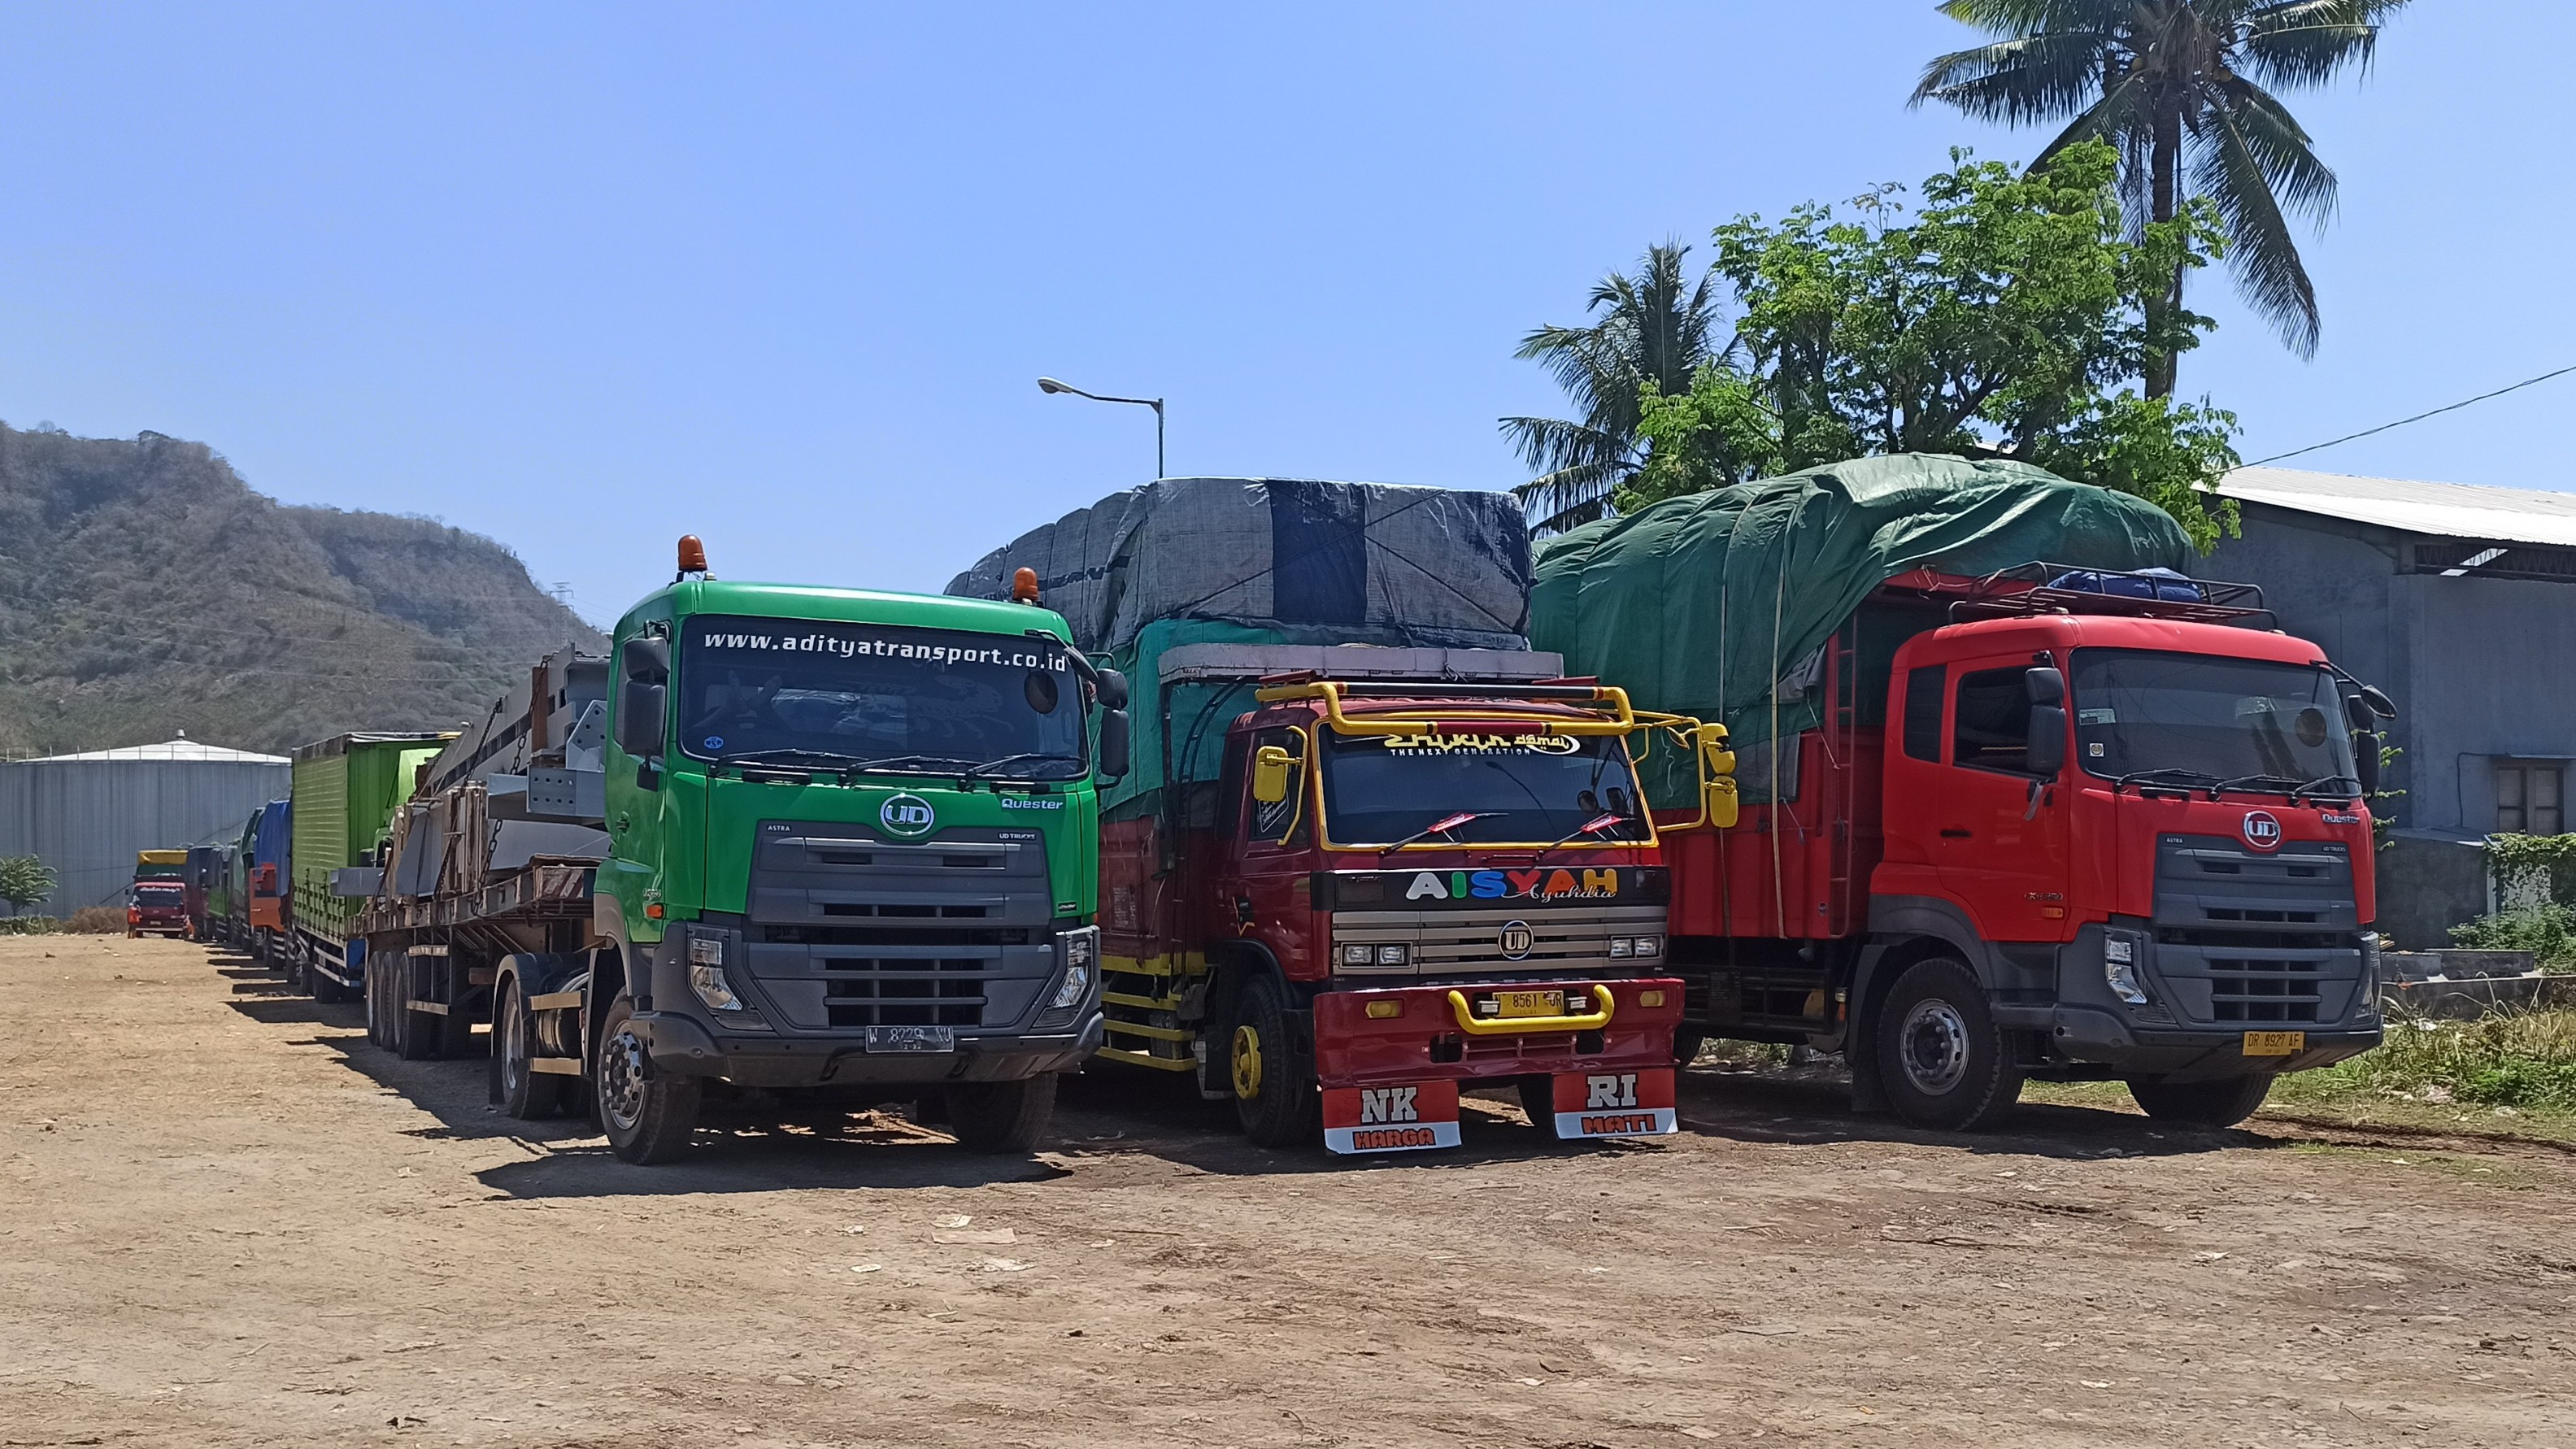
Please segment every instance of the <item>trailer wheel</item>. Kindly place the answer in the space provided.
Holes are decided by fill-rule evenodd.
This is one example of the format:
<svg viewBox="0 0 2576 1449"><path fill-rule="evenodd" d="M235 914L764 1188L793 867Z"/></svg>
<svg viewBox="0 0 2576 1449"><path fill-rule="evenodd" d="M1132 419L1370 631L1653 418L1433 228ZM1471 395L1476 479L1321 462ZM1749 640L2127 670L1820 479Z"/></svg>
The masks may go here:
<svg viewBox="0 0 2576 1449"><path fill-rule="evenodd" d="M2129 1093L2147 1115L2160 1120L2216 1128L2235 1127L2261 1107L2275 1078L2269 1073L2176 1084L2149 1078L2127 1078Z"/></svg>
<svg viewBox="0 0 2576 1449"><path fill-rule="evenodd" d="M408 958L399 954L372 960L364 980L362 992L367 1040L381 1049L390 1047L389 1016L385 1007L386 983L393 973L395 965Z"/></svg>
<svg viewBox="0 0 2576 1449"><path fill-rule="evenodd" d="M595 1099L601 1124L614 1153L632 1164L654 1164L672 1161L687 1148L697 1118L702 1091L700 1078L657 1071L651 1064L645 1043L632 1025L633 999L621 993L610 1005L601 1030Z"/></svg>
<svg viewBox="0 0 2576 1449"><path fill-rule="evenodd" d="M1236 1099L1237 1117L1246 1135L1258 1145L1277 1148L1312 1144L1321 1133L1321 1108L1311 1050L1301 1050L1291 1032L1284 990L1275 979L1266 974L1254 978L1242 995L1235 1026L1226 1041L1229 1075Z"/></svg>
<svg viewBox="0 0 2576 1449"><path fill-rule="evenodd" d="M535 1120L553 1117L561 1110L565 1077L534 1072L531 1066L533 1024L515 977L502 984L497 995L492 1058L496 1099L511 1118Z"/></svg>
<svg viewBox="0 0 2576 1449"><path fill-rule="evenodd" d="M389 984L389 1007L396 1037L395 1046L398 1056L406 1060L433 1059L438 1053L444 1022L438 1014L411 1010L407 1001L419 998L421 958L406 955L403 967Z"/></svg>
<svg viewBox="0 0 2576 1449"><path fill-rule="evenodd" d="M1017 1154L1031 1151L1050 1122L1057 1095L1058 1077L1051 1072L1016 1081L963 1083L945 1089L950 1125L960 1144L980 1153Z"/></svg>
<svg viewBox="0 0 2576 1449"><path fill-rule="evenodd" d="M1913 1126L1945 1130L1978 1130L1994 1125L2016 1105L2022 1081L2003 1032L1995 1025L1976 975L1955 958L1937 957L1918 962L1903 974L1878 1009L1875 1034L1883 1086L1900 1116Z"/></svg>
<svg viewBox="0 0 2576 1449"><path fill-rule="evenodd" d="M447 1014L440 1018L439 1055L445 1060L465 1060L474 1055L473 1017L467 1009L471 989L468 984L469 970L457 956L452 955L433 969L433 977L444 976L446 987L438 996L448 1007Z"/></svg>

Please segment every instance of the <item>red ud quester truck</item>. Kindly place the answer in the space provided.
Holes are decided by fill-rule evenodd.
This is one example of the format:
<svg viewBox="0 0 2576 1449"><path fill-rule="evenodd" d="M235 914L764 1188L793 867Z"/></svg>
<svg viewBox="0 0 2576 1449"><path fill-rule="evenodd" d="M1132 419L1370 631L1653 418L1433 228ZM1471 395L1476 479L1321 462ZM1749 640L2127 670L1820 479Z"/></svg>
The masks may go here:
<svg viewBox="0 0 2576 1449"><path fill-rule="evenodd" d="M1563 1139L1652 1135L1677 1131L1671 1035L1681 1015L1681 984L1662 969L1668 883L1627 755L1631 735L1668 728L1686 749L1696 722L1640 719L1617 690L1562 680L1555 656L1495 651L1220 644L1179 645L1155 659L1159 698L1226 718L1205 820L1177 809L1107 825L1101 849L1102 889L1111 906L1103 944L1110 1059L1195 1073L1206 1095L1233 1097L1246 1134L1269 1146L1313 1141L1345 1154L1457 1145L1462 1088L1511 1084L1533 1123Z"/></svg>
<svg viewBox="0 0 2576 1449"><path fill-rule="evenodd" d="M1690 982L1684 1049L1704 1035L1806 1044L1847 1057L1857 1105L1943 1129L1990 1125L2014 1104L2023 1080L2121 1079L2149 1115L2204 1125L2233 1124L2259 1108L2276 1074L2328 1065L2379 1043L2370 812L2386 696L2343 673L2315 645L2279 632L2252 586L2193 581L2167 569L2031 564L1971 575L1950 564L1884 576L1808 650L1757 677L1783 681L1751 711L1784 719L1771 742L1742 749L1743 808L1736 828L1668 837L1664 856L1673 873L1672 969ZM2034 544L2026 522L2080 490L2068 519L2038 534L2128 563L2152 523L2090 517L2113 495L2048 478L1962 483L1975 497L1894 504L1870 490L1866 470L1802 498L1790 479L1711 533L1733 538L1735 568L1760 555L1767 503L1782 502L1780 538L1859 514L1887 533L1918 524L1956 555ZM1752 566L1757 633L1793 634L1799 589L1825 590L1813 554L1785 549L1791 579ZM2149 558L2183 553L2178 533Z"/></svg>

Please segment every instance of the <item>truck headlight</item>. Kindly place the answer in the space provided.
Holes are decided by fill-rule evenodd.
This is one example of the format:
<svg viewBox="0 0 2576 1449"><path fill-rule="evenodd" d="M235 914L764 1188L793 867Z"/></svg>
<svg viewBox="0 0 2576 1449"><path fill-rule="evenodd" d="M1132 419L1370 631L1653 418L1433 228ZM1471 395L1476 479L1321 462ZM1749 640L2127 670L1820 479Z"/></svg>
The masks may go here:
<svg viewBox="0 0 2576 1449"><path fill-rule="evenodd" d="M1662 941L1660 936L1646 935L1635 938L1634 954L1638 957L1660 957Z"/></svg>
<svg viewBox="0 0 2576 1449"><path fill-rule="evenodd" d="M1066 964L1058 989L1049 1003L1049 1010L1060 1010L1077 1006L1085 1000L1096 976L1099 934L1097 927L1088 927L1064 933L1061 937Z"/></svg>
<svg viewBox="0 0 2576 1449"><path fill-rule="evenodd" d="M700 1000L713 1011L738 1012L744 1010L744 1003L732 989L722 966L692 962L689 976L691 987ZM693 956L695 946L701 943L693 942Z"/></svg>
<svg viewBox="0 0 2576 1449"><path fill-rule="evenodd" d="M1376 964L1383 966L1403 966L1409 962L1409 947L1403 944L1387 944L1378 946L1375 953Z"/></svg>
<svg viewBox="0 0 2576 1449"><path fill-rule="evenodd" d="M2145 1005L2150 1000L2136 972L2135 943L2127 937L2112 936L2105 939L2104 950L2106 984L2124 1002L2131 1005Z"/></svg>

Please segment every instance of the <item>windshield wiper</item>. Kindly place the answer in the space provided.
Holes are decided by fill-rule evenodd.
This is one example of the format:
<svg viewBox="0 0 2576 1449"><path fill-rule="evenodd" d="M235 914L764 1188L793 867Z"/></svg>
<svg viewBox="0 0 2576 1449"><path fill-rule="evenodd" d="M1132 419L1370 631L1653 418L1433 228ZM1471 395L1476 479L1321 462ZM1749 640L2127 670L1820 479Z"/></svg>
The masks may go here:
<svg viewBox="0 0 2576 1449"><path fill-rule="evenodd" d="M1045 752L1023 752L976 764L964 773L964 778L981 778L985 772L1016 763L1030 761L1058 761L1080 763L1080 756Z"/></svg>
<svg viewBox="0 0 2576 1449"><path fill-rule="evenodd" d="M1579 836L1597 833L1613 826L1626 823L1632 817L1612 812L1606 812L1578 826L1575 830L1538 852L1537 859L1542 859L1548 854L1563 848Z"/></svg>
<svg viewBox="0 0 2576 1449"><path fill-rule="evenodd" d="M2187 795L2189 786L2195 784L2215 790L2221 787L2217 776L2210 773L2186 767L2156 767L2129 772L2117 778L2113 784L2114 794L2134 784L2144 788L2151 785L2162 785L2168 788L2183 789ZM2173 777L2190 777L2181 780Z"/></svg>
<svg viewBox="0 0 2576 1449"><path fill-rule="evenodd" d="M2348 781L2352 787L2350 794L2356 800L2360 798L2362 783L2358 777L2350 774L2331 774L2308 781L2298 787L2295 798L2303 798L2312 792L2324 794L2324 787Z"/></svg>
<svg viewBox="0 0 2576 1449"><path fill-rule="evenodd" d="M2282 793L2296 804L2307 784L2282 775L2266 773L2237 777L2219 782L2212 787L2214 792L2239 789L2259 793Z"/></svg>
<svg viewBox="0 0 2576 1449"><path fill-rule="evenodd" d="M846 770L862 764L858 757L838 752L787 747L740 752L719 756L716 764L777 764L793 766L796 762L812 762L819 768Z"/></svg>
<svg viewBox="0 0 2576 1449"><path fill-rule="evenodd" d="M1434 834L1446 834L1467 823L1495 816L1502 812L1481 811L1457 813L1444 818L1394 843L1373 847L1375 851L1382 854L1420 841Z"/></svg>

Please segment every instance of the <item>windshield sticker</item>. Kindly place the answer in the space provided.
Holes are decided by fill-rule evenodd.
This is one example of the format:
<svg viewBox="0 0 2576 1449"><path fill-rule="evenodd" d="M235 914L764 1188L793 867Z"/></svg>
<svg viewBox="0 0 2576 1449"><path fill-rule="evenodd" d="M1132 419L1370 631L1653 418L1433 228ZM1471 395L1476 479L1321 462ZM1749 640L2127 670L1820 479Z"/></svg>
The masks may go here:
<svg viewBox="0 0 2576 1449"><path fill-rule="evenodd" d="M710 735L704 739L703 744L704 748L711 752L721 750L724 744L724 737L719 735Z"/></svg>
<svg viewBox="0 0 2576 1449"><path fill-rule="evenodd" d="M816 630L801 634L779 635L709 629L699 635L699 644L706 649L769 653L801 653L827 655L845 659L867 657L913 660L937 665L980 664L1059 671L1069 668L1063 649L1037 649L1014 642L971 646L948 643L930 643L858 629Z"/></svg>
<svg viewBox="0 0 2576 1449"><path fill-rule="evenodd" d="M1366 736L1379 741L1390 753L1447 755L1512 753L1550 755L1578 754L1584 746L1580 737L1539 734L1427 734Z"/></svg>
<svg viewBox="0 0 2576 1449"><path fill-rule="evenodd" d="M2077 711L2078 722L2082 725L2109 725L2117 722L2116 711L2110 708L2090 708Z"/></svg>

